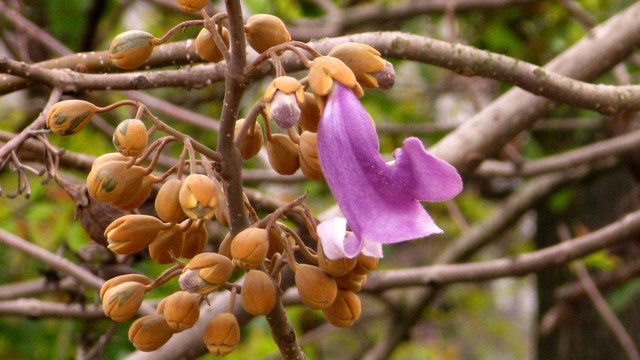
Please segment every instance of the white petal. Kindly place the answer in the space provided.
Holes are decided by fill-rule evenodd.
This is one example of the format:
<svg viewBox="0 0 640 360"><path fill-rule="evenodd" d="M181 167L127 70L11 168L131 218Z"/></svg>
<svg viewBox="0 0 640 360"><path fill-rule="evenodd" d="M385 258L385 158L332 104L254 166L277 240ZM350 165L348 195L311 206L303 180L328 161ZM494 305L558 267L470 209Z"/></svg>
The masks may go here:
<svg viewBox="0 0 640 360"><path fill-rule="evenodd" d="M346 257L344 246L346 231L346 219L341 217L335 217L320 223L317 227L317 232L321 241L324 253L329 259L334 260Z"/></svg>
<svg viewBox="0 0 640 360"><path fill-rule="evenodd" d="M366 238L365 238L362 250L362 253L367 256L373 257L382 258L383 256L382 244L366 240Z"/></svg>

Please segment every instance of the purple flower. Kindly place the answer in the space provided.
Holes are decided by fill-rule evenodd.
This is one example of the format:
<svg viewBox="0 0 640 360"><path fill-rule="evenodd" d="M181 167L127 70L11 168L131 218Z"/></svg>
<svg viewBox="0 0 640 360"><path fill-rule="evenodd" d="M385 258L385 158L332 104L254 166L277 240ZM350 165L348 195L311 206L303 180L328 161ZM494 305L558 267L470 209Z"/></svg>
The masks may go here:
<svg viewBox="0 0 640 360"><path fill-rule="evenodd" d="M402 147L394 151L395 162L385 163L379 152L378 139L373 121L352 91L335 80L318 128L318 147L320 163L326 180L347 222L334 218L320 225L318 231L327 256L332 259L343 257L356 257L361 251L370 256L382 256L381 245L409 240L442 232L418 201L440 201L455 197L462 189L461 178L453 166L427 153L420 141L414 137L406 138ZM346 224L351 228L352 234L346 233Z"/></svg>

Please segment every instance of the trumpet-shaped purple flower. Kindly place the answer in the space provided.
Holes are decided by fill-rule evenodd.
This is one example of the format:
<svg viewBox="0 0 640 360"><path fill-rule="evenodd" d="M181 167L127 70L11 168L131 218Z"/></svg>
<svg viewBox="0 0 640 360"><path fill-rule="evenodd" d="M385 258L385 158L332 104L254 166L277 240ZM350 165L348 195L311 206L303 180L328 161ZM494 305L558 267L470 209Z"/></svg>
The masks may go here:
<svg viewBox="0 0 640 360"><path fill-rule="evenodd" d="M364 250L365 255L382 257L381 244L400 242L442 232L418 201L440 201L455 197L462 189L461 178L453 166L427 153L420 141L414 137L406 138L402 147L394 151L395 162L385 163L380 154L378 140L373 121L352 91L335 80L333 87L326 104L318 129L318 147L320 163L325 177L352 232L346 234L346 225L339 219L332 219L320 225L318 231L328 258L353 257Z"/></svg>

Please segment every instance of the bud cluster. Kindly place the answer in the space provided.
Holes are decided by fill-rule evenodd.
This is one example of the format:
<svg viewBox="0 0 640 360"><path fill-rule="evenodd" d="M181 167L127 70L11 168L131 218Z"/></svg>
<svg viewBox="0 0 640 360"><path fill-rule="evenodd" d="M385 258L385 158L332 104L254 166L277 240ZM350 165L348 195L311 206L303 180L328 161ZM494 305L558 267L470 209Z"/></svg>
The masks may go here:
<svg viewBox="0 0 640 360"><path fill-rule="evenodd" d="M224 226L229 226L230 217L225 188L218 182L209 158L217 161L186 135L182 136L155 117L141 104L125 100L121 105L138 105L136 118L124 119L115 129L112 140L116 152L104 154L94 161L86 181L88 194L95 200L112 205L127 213L110 223L104 232L110 250L121 255L131 255L147 249L149 256L159 264L176 264L154 280L143 275L133 274L119 276L105 282L100 292L104 313L114 321L123 322L132 319L141 307L146 293L174 277L179 277L180 290L160 300L155 315L141 316L130 325L129 340L141 351L153 351L165 344L174 334L193 327L200 317L200 306L210 292L232 290L231 309L238 291L243 309L254 315L268 315L278 304L280 293L280 271L287 265L295 272L295 282L302 302L310 308L321 310L331 324L341 327L351 326L358 318L362 309L358 294L366 281L368 273L376 268L378 259L361 254L357 257L333 260L326 257L319 241L316 249L308 248L294 231L276 220L288 212L300 213L312 235L317 224L301 198L259 220L248 201L243 205L251 211L255 222L233 236L229 233L218 247L218 252L207 251L208 237L206 222L215 218ZM314 58L308 59L295 47L305 47L293 41L282 20L272 15L258 14L249 18L244 27L247 43L259 54L255 67L270 58L275 64L276 74L261 98L246 118L235 122L234 144L244 160L248 160L260 152L265 141L269 164L278 174L291 175L300 170L309 179L324 180L318 152L318 127L326 99L336 81L349 87L360 97L364 88L391 88L395 77L392 65L383 59L378 51L364 44L346 43L336 46L324 57L305 48ZM216 62L228 57L230 32L223 24L224 16L210 18L203 9L208 0L176 0L178 7L185 12L201 12L205 18L203 27L194 41L196 52L203 60ZM108 51L115 66L128 70L140 67L149 59L155 46L165 41L143 31L131 30L115 36ZM55 104L46 115L46 124L55 134L72 135L81 130L94 114L118 107L119 102L103 109L83 100L66 100ZM214 355L226 355L235 349L240 339L239 323L231 312L215 315L206 327L203 342ZM164 147L170 140L182 143L183 153L177 164L159 177L152 174ZM307 76L301 80L285 74L278 57L288 50L293 51L309 69ZM138 210L148 199L155 184L157 189L154 204L155 214L145 208L146 215ZM235 271L246 273L242 285L229 283ZM171 134L165 138L149 139L157 128ZM308 263L297 264L294 252L300 252ZM141 119L143 115L154 125L149 130ZM194 147L204 157L196 161ZM263 116L262 126L257 120L258 114ZM142 165L149 158L151 163L146 167ZM191 259L185 264L178 258ZM205 174L197 173L199 165ZM186 168L189 176L182 176Z"/></svg>

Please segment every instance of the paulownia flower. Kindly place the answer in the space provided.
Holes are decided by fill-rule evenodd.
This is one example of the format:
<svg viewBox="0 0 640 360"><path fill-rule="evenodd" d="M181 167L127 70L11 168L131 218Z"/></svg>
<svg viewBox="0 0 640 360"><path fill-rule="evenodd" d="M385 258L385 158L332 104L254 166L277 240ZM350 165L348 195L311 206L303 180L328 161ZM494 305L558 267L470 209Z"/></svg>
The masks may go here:
<svg viewBox="0 0 640 360"><path fill-rule="evenodd" d="M402 147L394 151L395 161L386 164L379 152L379 145L374 123L351 89L335 81L326 104L318 129L318 147L320 163L327 182L346 220L332 219L320 225L318 230L325 253L331 259L356 256L362 251L369 256L382 257L381 245L414 239L442 232L418 201L440 201L455 197L462 189L462 180L454 167L426 152L420 140L414 137L406 138ZM352 233L346 233L346 224L351 228Z"/></svg>

